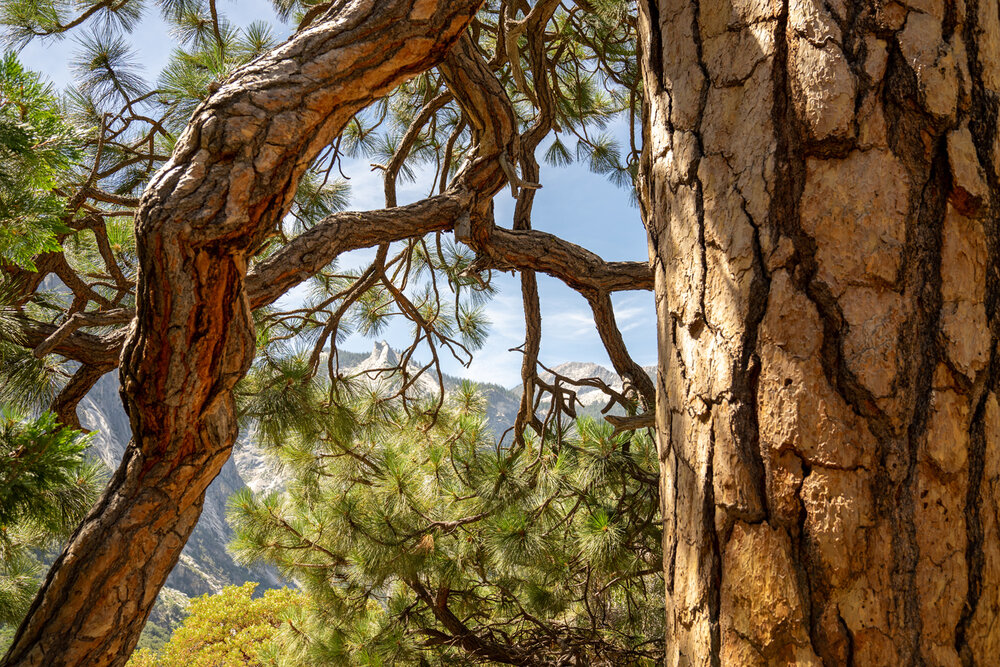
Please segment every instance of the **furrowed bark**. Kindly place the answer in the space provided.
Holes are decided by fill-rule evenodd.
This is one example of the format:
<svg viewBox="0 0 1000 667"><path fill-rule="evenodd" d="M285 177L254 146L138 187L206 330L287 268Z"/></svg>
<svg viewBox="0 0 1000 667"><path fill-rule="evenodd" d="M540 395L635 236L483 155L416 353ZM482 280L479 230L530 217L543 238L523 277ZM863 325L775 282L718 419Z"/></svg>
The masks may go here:
<svg viewBox="0 0 1000 667"><path fill-rule="evenodd" d="M657 409L667 591L667 664L991 665L1000 647L1000 506L997 278L1000 157L1000 21L996 2L932 3L918 11L893 3L712 0L701 2L640 2L648 120L640 196L654 265L660 358Z"/></svg>
<svg viewBox="0 0 1000 667"><path fill-rule="evenodd" d="M205 490L228 457L237 432L232 387L248 368L255 346L245 281L247 261L289 209L296 185L311 160L338 134L351 115L402 82L439 62L465 29L479 5L479 0L347 0L335 3L321 22L236 73L196 112L170 160L153 179L142 198L137 219L139 270L136 317L124 348L121 365L122 392L135 436L106 492L55 563L2 665L124 665L133 649L156 596L200 514Z"/></svg>

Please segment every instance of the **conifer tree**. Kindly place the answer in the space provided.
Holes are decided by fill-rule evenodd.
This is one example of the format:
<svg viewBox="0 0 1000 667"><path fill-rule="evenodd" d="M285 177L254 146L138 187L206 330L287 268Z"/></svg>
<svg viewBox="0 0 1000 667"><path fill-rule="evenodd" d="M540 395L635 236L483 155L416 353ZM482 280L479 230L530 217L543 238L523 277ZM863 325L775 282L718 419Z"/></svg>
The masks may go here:
<svg viewBox="0 0 1000 667"><path fill-rule="evenodd" d="M310 377L339 375L336 346L351 330L375 335L395 316L412 323L412 340L400 356L400 383L368 404L366 419L416 410L418 384L441 379L441 357L449 353L467 364L488 330L482 308L494 269L520 269L526 310L522 407L512 435L517 448L558 429L560 413L573 414L574 388L564 377L544 382L537 367L541 332L535 269L564 280L587 299L616 370L626 381L627 391L608 395L638 414L652 406L653 384L630 356L616 324L610 295L621 290L652 289L651 273L644 262L608 262L575 245L531 228L534 194L544 182L540 166L578 160L628 186L638 165L640 101L634 50L634 17L626 0L570 3L388 2L371 14L360 11L361 3L275 3L299 27L285 45L266 26L231 23L213 0L154 3L179 42L168 66L157 81L144 81L128 40L148 3L28 1L4 2L0 16L13 43L73 35L80 41L76 85L67 95L65 112L83 146L56 193L63 198L59 250L34 256L34 267L5 267L18 322L16 335L6 339L47 379L59 420L74 426L78 402L102 375L121 364L123 391L135 436L103 505L87 521L98 529L78 533L84 541L59 568L78 572L68 579L53 577L9 658L14 663L42 653L69 664L129 653L153 598L131 600L94 648L68 646L97 617L53 603L63 581L111 582L91 569L120 573L138 586L160 586L200 509L200 495L228 456L236 430L231 391L254 357L281 364L283 342L298 348L308 364L284 380L305 393ZM292 85L295 94L235 122L251 124L225 136L270 152L252 160L255 185L240 195L228 176L212 186L204 171L185 180L205 192L185 204L153 205L158 190L169 199L182 192L153 175L172 164L186 170L191 143L233 110L227 95L249 95L247 71L271 71L258 85ZM339 174L351 155L373 163L384 181L385 210L345 213L349 189ZM317 79L314 64L361 52L324 37L341 33L356 26L385 76L359 96L345 93L375 60L324 70L345 80ZM161 263L158 247L174 255L172 234L204 218L209 229L231 213L254 228L193 247L180 263ZM136 348L197 323L197 336L168 344L185 362L138 370L167 358ZM425 200L401 203L396 187L420 169L434 174ZM210 271L187 285L168 308L145 306L154 295L174 293L172 270ZM495 222L491 200L506 184L518 201L510 229ZM355 272L337 268L337 255L364 246L376 249L373 263ZM328 420L353 407L350 379L327 391ZM300 283L308 283L310 296L302 308L277 309L275 300ZM283 49L292 49L310 74L275 73ZM78 557L110 542L128 545L115 562ZM112 605L118 594L96 582L80 605ZM230 176L240 150L203 153ZM256 421L280 428L280 411L261 399ZM260 122L291 133L260 144L251 138ZM620 146L605 129L616 118L630 128L627 146ZM177 316L190 306L199 310L180 325L146 319ZM542 393L552 393L551 411L541 414ZM65 288L47 292L54 274ZM150 519L164 512L173 518L165 524ZM204 373L226 376L206 385ZM205 296L216 306L193 306ZM307 109L315 117L290 119ZM75 629L51 632L66 622Z"/></svg>
<svg viewBox="0 0 1000 667"><path fill-rule="evenodd" d="M214 0L159 1L155 6L184 24L193 75L178 78L177 115L146 113L157 96L129 74L124 38L148 5L140 0L16 0L0 5L13 41L98 29L78 93L77 115L89 124L85 161L62 214L77 241L31 260L37 270L3 268L19 286L20 345L42 358L52 352L81 363L53 406L69 425L77 401L101 374L119 365L135 438L107 495L61 560L5 660L10 664L119 664L134 644L150 600L126 600L114 620L92 612L120 601L119 588L161 585L199 513L202 492L229 456L237 431L233 389L252 364L261 327L294 338L307 323L314 336L313 361L334 360L342 323L377 324L388 311L408 317L431 374L442 349L461 351L452 327L462 303L441 318L440 300L412 293L410 280L449 233L475 253L448 286L488 284L488 268L521 270L525 314L524 397L514 435L519 448L552 428L552 419L535 414L540 391L550 393L553 408L572 412L572 391L537 374L541 321L534 271L555 275L587 299L610 357L641 410L621 427L656 426L666 551L668 664L692 661L953 664L990 660L1000 645L996 442L1000 442L997 247L1000 179L998 131L1000 15L995 3L743 2L640 0L637 30L631 3L606 0L351 0L275 3L301 23L291 40L239 65L234 34ZM535 151L553 134L580 139L593 167L631 175L642 150L641 200L652 262L611 262L532 228L533 193L544 181ZM393 159L375 166L385 177L386 210L340 213L286 228L286 215L311 209L297 194L315 166L320 185L355 145ZM613 319L612 292L654 288L661 348L655 386L632 361ZM629 149L618 154L594 135L600 117L589 114L604 87L633 122ZM399 205L396 186L409 160L432 157L437 188L421 201ZM267 311L283 293L314 276L334 291L299 313ZM74 303L40 318L41 284L53 272L72 290ZM355 276L329 266L342 251L377 247L374 264ZM513 222L497 222L492 198L507 184L517 200ZM135 242L112 243L116 221L136 215ZM636 35L644 67L641 94L633 56ZM556 162L575 155L564 143L550 154ZM130 545L115 558L101 550L109 543Z"/></svg>
<svg viewBox="0 0 1000 667"><path fill-rule="evenodd" d="M284 632L290 665L459 664L654 664L661 659L662 579L655 448L647 435L614 434L611 426L583 418L566 431L528 439L526 446L498 445L483 416L483 398L467 383L452 393L441 411L429 403L408 413L398 400L389 403L369 395L331 420L269 430L265 439L285 464L289 485L285 492L258 496L246 489L231 499L229 516L238 536L232 547L244 562L269 562L301 586L308 599ZM253 373L249 384L288 386Z"/></svg>

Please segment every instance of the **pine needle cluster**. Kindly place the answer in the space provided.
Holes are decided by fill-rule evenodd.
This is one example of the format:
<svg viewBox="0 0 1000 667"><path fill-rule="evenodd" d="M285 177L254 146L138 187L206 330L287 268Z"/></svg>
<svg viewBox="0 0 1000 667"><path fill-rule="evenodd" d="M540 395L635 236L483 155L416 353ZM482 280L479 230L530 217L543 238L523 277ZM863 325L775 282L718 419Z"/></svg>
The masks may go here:
<svg viewBox="0 0 1000 667"><path fill-rule="evenodd" d="M63 118L57 99L50 86L42 83L39 75L24 68L12 53L6 53L0 60L0 261L31 270L35 269L34 258L37 254L61 250L56 235L69 231L61 219L65 201L53 191L64 181L66 171L78 154L78 146L73 132Z"/></svg>
<svg viewBox="0 0 1000 667"><path fill-rule="evenodd" d="M79 432L59 425L51 412L30 420L15 411L4 409L0 414L0 625L15 625L21 620L38 588L42 557L68 537L92 506L106 479L103 465L85 458L88 439Z"/></svg>
<svg viewBox="0 0 1000 667"><path fill-rule="evenodd" d="M653 442L641 434L612 435L611 426L582 418L569 433L527 441L527 447L498 447L484 417L482 399L472 385L463 385L437 413L383 404L376 416L359 401L325 423L283 424L282 437L273 439L291 481L284 492L256 496L247 489L231 498L229 517L237 536L231 548L244 563L271 562L308 594L285 629L289 664L390 665L514 663L554 665L573 658L580 664L653 664L658 658L663 590Z"/></svg>

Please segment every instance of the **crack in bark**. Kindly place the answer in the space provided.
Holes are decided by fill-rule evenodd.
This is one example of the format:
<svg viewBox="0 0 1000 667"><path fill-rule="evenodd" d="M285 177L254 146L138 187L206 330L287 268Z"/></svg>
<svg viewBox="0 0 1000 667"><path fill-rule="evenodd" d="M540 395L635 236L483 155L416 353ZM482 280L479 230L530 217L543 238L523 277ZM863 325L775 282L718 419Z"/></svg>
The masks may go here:
<svg viewBox="0 0 1000 667"><path fill-rule="evenodd" d="M982 575L985 558L983 550L983 530L980 509L982 503L981 496L984 477L986 445L985 422L986 403L990 392L984 391L974 413L970 437L968 471L968 484L965 502L966 537L967 541L965 556L968 573L968 587L965 603L955 633L955 648L965 667L975 666L975 660L968 642L967 633L968 627L977 609L982 591ZM995 371L992 376L996 378L997 360L995 352L988 368Z"/></svg>
<svg viewBox="0 0 1000 667"><path fill-rule="evenodd" d="M642 7L647 11L649 17L648 24L649 33L647 61L654 75L653 79L661 92L665 90L665 82L663 66L663 39L658 0L648 0L642 3ZM649 145L645 141L643 145Z"/></svg>
<svg viewBox="0 0 1000 667"><path fill-rule="evenodd" d="M894 537L897 570L894 574L896 591L904 595L905 627L910 629L913 662L920 663L924 660L920 643L922 629L916 571L919 554L916 536L915 499L917 455L920 441L926 434L933 388L933 376L937 358L941 356L938 343L942 302L941 254L942 232L950 181L946 148L942 138L930 168L926 185L922 193L915 227L911 227L914 238L907 238L906 261L904 265L911 270L912 276L905 279L907 292L916 292L917 310L912 335L916 340L905 340L901 332L900 348L913 350L915 354L904 356L900 374L911 379L914 410L905 442L908 466L906 474L896 487L897 495L889 509L895 524ZM920 363L912 370L909 361L917 358Z"/></svg>
<svg viewBox="0 0 1000 667"><path fill-rule="evenodd" d="M788 40L789 0L783 0L775 31L775 53L772 74L773 95L772 120L775 131L776 148L775 180L768 215L772 225L772 243L783 233L792 239L801 266L805 263L813 265L807 268L808 278L799 274L800 290L808 296L808 285L817 269L815 258L815 244L802 232L800 202L805 186L805 149L804 133L792 104L793 95L789 66L790 53ZM805 611L805 619L812 649L821 655L819 648L824 644L819 639L819 619L816 612L816 599L819 583L812 575L806 528L807 513L801 495L802 488L811 471L811 465L796 451L803 473L795 493L798 503L798 534L789 536L798 554L794 562ZM822 310L818 308L823 322Z"/></svg>
<svg viewBox="0 0 1000 667"><path fill-rule="evenodd" d="M986 446L985 409L990 393L1000 390L1000 354L995 343L1000 337L1000 277L996 270L986 272L986 310L993 341L988 364L982 374L982 394L973 414L969 448L969 476L965 504L966 534L967 543L965 557L968 574L968 587L965 604L955 632L955 647L965 667L976 664L976 657L969 643L968 629L978 609L983 590L983 571L986 558L981 510L983 501ZM965 21L962 35L968 54L967 63L970 75L971 99L968 122L979 162L983 166L990 195L988 211L982 218L988 253L987 266L1000 266L1000 175L991 167L990 148L998 138L1000 109L999 91L988 91L984 82L977 33L980 28L980 0L967 0Z"/></svg>
<svg viewBox="0 0 1000 667"><path fill-rule="evenodd" d="M711 664L715 667L721 667L721 622L720 613L721 609L722 569L722 547L715 525L716 506L714 484L714 455L716 444L714 421L709 426L709 447L703 493L704 497L704 531L708 537L711 548L711 563L712 575L707 593L711 635Z"/></svg>

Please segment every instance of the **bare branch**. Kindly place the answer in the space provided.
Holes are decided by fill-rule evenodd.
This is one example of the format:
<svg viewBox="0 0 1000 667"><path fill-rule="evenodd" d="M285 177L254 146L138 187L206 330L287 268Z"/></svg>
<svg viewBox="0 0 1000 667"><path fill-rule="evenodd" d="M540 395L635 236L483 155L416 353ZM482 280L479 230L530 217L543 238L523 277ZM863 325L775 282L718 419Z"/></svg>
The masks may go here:
<svg viewBox="0 0 1000 667"><path fill-rule="evenodd" d="M608 415L603 418L615 427L613 435L618 435L624 432L637 430L645 428L653 428L655 425L655 414L651 413L645 413L635 416L622 416Z"/></svg>
<svg viewBox="0 0 1000 667"><path fill-rule="evenodd" d="M78 331L63 338L52 347L51 352L84 364L94 366L117 365L127 329L121 329L109 334L101 336ZM59 328L55 325L39 322L22 317L18 319L20 327L20 344L35 349L55 334Z"/></svg>

